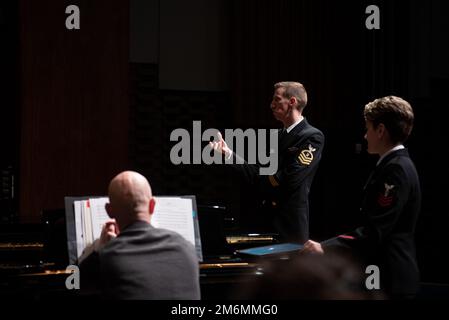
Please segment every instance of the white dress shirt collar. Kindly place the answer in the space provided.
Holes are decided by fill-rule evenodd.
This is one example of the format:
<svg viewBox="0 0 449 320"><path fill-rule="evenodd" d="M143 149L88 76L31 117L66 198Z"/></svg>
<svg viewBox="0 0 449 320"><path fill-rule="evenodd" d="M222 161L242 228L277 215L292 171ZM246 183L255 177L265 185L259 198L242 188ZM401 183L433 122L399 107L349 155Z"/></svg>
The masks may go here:
<svg viewBox="0 0 449 320"><path fill-rule="evenodd" d="M287 128L286 129L287 133L289 133L300 123L304 120L304 117L301 116L299 120Z"/></svg>
<svg viewBox="0 0 449 320"><path fill-rule="evenodd" d="M401 145L398 145L388 151L381 156L376 165L377 167L387 155L395 151L405 149L404 145L400 144Z"/></svg>

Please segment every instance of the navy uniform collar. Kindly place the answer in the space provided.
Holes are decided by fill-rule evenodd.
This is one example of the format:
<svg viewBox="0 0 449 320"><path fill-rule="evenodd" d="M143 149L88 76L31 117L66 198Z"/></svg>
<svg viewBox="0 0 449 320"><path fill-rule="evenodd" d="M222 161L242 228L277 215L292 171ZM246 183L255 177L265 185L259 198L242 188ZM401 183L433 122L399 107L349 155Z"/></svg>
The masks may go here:
<svg viewBox="0 0 449 320"><path fill-rule="evenodd" d="M293 128L290 132L291 133L287 133L286 130L281 130L280 137L280 138L279 150L283 150L286 148L285 147L289 146L291 142L295 140L295 136L296 136L307 127L310 125L308 123L305 117L303 120Z"/></svg>
<svg viewBox="0 0 449 320"><path fill-rule="evenodd" d="M293 135L302 131L308 124L308 123L305 117L304 117L302 121L295 126L288 134L289 135Z"/></svg>
<svg viewBox="0 0 449 320"><path fill-rule="evenodd" d="M380 170L392 159L397 156L402 156L409 157L408 149L404 148L404 149L397 150L390 153L385 156L381 161L371 172L365 184L363 189L366 190L367 187L374 177L381 172Z"/></svg>
<svg viewBox="0 0 449 320"><path fill-rule="evenodd" d="M397 156L404 156L409 157L408 149L407 148L403 148L403 149L396 150L386 155L380 162L377 166L377 168L383 167L386 164L393 158Z"/></svg>

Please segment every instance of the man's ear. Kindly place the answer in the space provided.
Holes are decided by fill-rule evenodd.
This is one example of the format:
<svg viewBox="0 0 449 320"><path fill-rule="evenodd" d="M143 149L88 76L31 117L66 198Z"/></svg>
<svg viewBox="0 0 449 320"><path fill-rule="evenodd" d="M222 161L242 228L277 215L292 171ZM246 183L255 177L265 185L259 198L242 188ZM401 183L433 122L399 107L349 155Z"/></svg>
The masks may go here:
<svg viewBox="0 0 449 320"><path fill-rule="evenodd" d="M296 97L291 97L289 100L289 104L292 106L296 106L297 102L297 101Z"/></svg>
<svg viewBox="0 0 449 320"><path fill-rule="evenodd" d="M149 204L149 213L152 214L153 214L155 207L156 202L154 198L151 198Z"/></svg>
<svg viewBox="0 0 449 320"><path fill-rule="evenodd" d="M377 127L376 129L378 137L381 138L383 138L385 136L386 132L386 128L384 124L382 123L380 123Z"/></svg>

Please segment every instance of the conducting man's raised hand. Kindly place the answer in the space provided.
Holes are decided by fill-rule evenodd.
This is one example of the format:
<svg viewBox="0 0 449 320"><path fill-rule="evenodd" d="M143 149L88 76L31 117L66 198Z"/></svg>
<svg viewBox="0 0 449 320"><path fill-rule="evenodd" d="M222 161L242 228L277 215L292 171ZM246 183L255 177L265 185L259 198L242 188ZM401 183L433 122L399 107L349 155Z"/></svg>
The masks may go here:
<svg viewBox="0 0 449 320"><path fill-rule="evenodd" d="M225 155L227 157L225 158L230 158L232 155L232 151L228 146L222 136L220 132L217 133L218 141L209 142L210 147L217 152L219 152Z"/></svg>

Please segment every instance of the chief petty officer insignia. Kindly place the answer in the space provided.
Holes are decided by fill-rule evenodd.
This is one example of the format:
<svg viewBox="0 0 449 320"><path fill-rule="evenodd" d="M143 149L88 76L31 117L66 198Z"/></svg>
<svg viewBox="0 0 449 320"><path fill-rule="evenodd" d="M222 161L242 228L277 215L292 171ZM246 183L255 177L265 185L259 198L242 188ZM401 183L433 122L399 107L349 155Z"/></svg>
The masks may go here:
<svg viewBox="0 0 449 320"><path fill-rule="evenodd" d="M314 159L314 155L313 153L317 150L311 146L313 145L309 145L308 149L305 149L301 151L298 157L299 162L303 165L309 166L312 162Z"/></svg>

